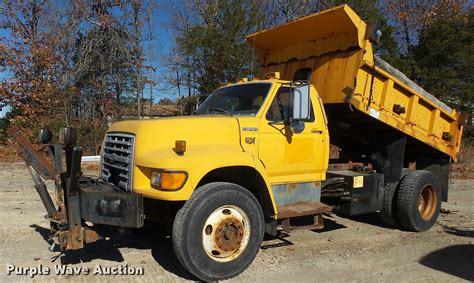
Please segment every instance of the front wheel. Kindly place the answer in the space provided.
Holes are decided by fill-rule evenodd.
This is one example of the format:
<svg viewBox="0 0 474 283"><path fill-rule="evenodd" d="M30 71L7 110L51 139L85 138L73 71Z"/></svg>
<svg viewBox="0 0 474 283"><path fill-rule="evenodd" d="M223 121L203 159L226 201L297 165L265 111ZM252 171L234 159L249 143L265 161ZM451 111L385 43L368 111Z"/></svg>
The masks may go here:
<svg viewBox="0 0 474 283"><path fill-rule="evenodd" d="M188 271L202 280L207 281L222 280L236 276L245 270L252 262L259 250L264 235L264 223L262 210L257 200L251 192L238 185L230 183L219 182L207 184L197 189L192 196L177 213L174 223L172 237L174 249L178 259Z"/></svg>

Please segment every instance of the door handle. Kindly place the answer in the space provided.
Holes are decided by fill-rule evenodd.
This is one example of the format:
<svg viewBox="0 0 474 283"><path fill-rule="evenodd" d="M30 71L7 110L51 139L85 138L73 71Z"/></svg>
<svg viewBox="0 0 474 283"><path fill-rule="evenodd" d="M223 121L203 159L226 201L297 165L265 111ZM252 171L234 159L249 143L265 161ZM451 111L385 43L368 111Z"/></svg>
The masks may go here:
<svg viewBox="0 0 474 283"><path fill-rule="evenodd" d="M322 134L323 132L323 130L320 130L315 128L311 130L311 133L315 133Z"/></svg>

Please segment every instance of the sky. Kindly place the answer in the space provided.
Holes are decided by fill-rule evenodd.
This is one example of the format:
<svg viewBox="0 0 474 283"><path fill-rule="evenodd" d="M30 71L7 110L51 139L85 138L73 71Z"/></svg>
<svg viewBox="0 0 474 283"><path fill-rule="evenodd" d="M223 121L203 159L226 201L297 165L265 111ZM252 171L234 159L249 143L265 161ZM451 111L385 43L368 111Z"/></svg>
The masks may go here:
<svg viewBox="0 0 474 283"><path fill-rule="evenodd" d="M161 58L164 54L168 54L173 42L173 38L171 37L167 28L166 29L166 24L169 20L169 16L165 9L166 1L162 0L156 0L157 8L152 16L153 40L152 44L154 52L154 64L157 68L154 77L155 81L159 84L153 87L153 91L154 103L158 103L159 100L163 98L177 98L177 91L173 89L162 90L164 84L159 82L166 70L162 62ZM144 28L143 28L142 36L144 56L148 62L149 50L148 30ZM8 79L11 74L6 70L0 69L0 81ZM0 29L0 40L3 38L7 38L11 35L6 30ZM144 90L144 98L150 98L150 86L147 84ZM6 112L10 111L10 107L3 107L0 113L0 118L3 118Z"/></svg>

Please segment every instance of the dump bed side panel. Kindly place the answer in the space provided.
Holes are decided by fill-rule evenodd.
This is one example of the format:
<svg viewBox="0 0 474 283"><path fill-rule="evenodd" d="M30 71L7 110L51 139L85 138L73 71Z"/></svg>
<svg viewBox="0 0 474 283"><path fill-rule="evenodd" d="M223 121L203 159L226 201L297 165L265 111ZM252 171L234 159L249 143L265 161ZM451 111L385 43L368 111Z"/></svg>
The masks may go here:
<svg viewBox="0 0 474 283"><path fill-rule="evenodd" d="M357 73L357 85L354 97L351 102L353 107L386 124L450 156L457 161L462 133L462 126L458 125L459 113L437 99L407 78L403 81L393 73L389 73L386 67L391 65L386 64L383 68L377 64L374 65L374 58L371 52L367 52Z"/></svg>

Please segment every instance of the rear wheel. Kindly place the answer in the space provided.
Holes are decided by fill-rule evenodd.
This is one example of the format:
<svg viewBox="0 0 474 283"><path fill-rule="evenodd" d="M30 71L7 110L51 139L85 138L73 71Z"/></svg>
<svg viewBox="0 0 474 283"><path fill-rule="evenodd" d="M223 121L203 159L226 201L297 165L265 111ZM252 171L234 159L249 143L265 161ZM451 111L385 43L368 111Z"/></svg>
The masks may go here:
<svg viewBox="0 0 474 283"><path fill-rule="evenodd" d="M388 225L394 227L400 227L400 222L398 218L397 207L397 195L398 183L390 183L384 186L383 203L382 210L381 208L380 214L383 221Z"/></svg>
<svg viewBox="0 0 474 283"><path fill-rule="evenodd" d="M264 235L263 213L257 200L252 193L240 186L235 184L219 182L207 184L196 190L192 196L178 212L174 221L172 237L174 249L178 259L188 271L202 280L207 281L223 280L236 276L245 270L251 263L258 252Z"/></svg>
<svg viewBox="0 0 474 283"><path fill-rule="evenodd" d="M432 172L421 170L416 170L407 174L400 184L397 201L398 216L403 227L410 230L419 232L428 230L435 224L440 212L441 202L441 191L439 182L437 178Z"/></svg>

